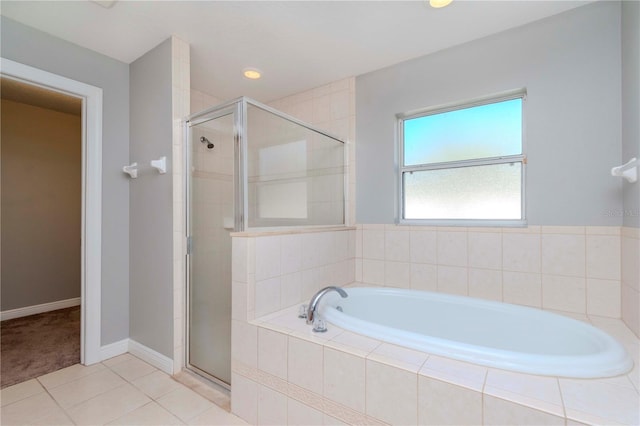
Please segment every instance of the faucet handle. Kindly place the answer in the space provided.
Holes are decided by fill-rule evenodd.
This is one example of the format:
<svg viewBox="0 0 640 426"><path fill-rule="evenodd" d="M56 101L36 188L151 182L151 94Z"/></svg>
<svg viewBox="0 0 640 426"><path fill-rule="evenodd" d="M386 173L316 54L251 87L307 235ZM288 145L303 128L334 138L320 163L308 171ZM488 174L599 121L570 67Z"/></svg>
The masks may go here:
<svg viewBox="0 0 640 426"><path fill-rule="evenodd" d="M313 327L312 331L314 332L318 332L322 333L327 331L326 323L324 319L323 319L318 316L317 315L313 322Z"/></svg>
<svg viewBox="0 0 640 426"><path fill-rule="evenodd" d="M298 314L298 318L301 318L306 319L307 317L308 304L303 304L299 307Z"/></svg>

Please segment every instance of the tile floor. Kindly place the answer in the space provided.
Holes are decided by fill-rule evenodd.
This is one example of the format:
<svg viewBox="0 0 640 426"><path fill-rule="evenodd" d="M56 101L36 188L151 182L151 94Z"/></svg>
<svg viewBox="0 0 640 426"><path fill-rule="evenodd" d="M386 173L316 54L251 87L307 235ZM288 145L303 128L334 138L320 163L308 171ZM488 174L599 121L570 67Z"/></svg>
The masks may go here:
<svg viewBox="0 0 640 426"><path fill-rule="evenodd" d="M0 394L1 405L0 414L0 424L5 425L161 425L241 425L246 423L161 371L130 354L125 354L91 366L76 365L3 389Z"/></svg>

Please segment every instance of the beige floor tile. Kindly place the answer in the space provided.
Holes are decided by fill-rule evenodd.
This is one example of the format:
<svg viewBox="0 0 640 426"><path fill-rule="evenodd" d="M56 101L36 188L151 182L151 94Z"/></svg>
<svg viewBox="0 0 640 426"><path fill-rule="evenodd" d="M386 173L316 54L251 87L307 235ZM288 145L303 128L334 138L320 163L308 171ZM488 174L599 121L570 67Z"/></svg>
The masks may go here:
<svg viewBox="0 0 640 426"><path fill-rule="evenodd" d="M203 425L247 425L247 423L238 417L228 412L217 406L214 406L188 422L189 425Z"/></svg>
<svg viewBox="0 0 640 426"><path fill-rule="evenodd" d="M221 407L223 410L230 411L230 397L229 393L226 393L221 390L205 384L203 383L197 383L188 387L206 399L212 402L219 407Z"/></svg>
<svg viewBox="0 0 640 426"><path fill-rule="evenodd" d="M193 391L185 387L181 387L158 399L157 402L176 416L183 421L187 422L199 415L212 408L215 405Z"/></svg>
<svg viewBox="0 0 640 426"><path fill-rule="evenodd" d="M64 410L58 407L57 410L38 420L32 423L33 426L74 426L74 423L64 411Z"/></svg>
<svg viewBox="0 0 640 426"><path fill-rule="evenodd" d="M68 414L77 425L89 425L104 424L119 418L124 415L152 401L141 392L130 384L127 383L99 395L91 399L85 401L75 406L68 410Z"/></svg>
<svg viewBox="0 0 640 426"><path fill-rule="evenodd" d="M41 393L32 396L2 407L2 411L0 414L0 424L4 425L33 424L44 418L50 414L60 409L53 399L46 393Z"/></svg>
<svg viewBox="0 0 640 426"><path fill-rule="evenodd" d="M166 394L180 387L182 385L171 378L172 377L161 371L157 370L149 374L148 374L132 381L131 383L153 399L157 399Z"/></svg>
<svg viewBox="0 0 640 426"><path fill-rule="evenodd" d="M158 369L145 362L139 359L134 357L134 358L115 364L109 367L113 371L128 381L132 381L139 378L152 373Z"/></svg>
<svg viewBox="0 0 640 426"><path fill-rule="evenodd" d="M134 425L138 426L149 425L181 425L185 424L161 406L154 402L151 402L130 412L123 416L109 423L109 425Z"/></svg>
<svg viewBox="0 0 640 426"><path fill-rule="evenodd" d="M70 382L95 373L105 369L104 365L99 363L90 366L86 366L79 364L74 365L39 377L38 380L45 388L50 389Z"/></svg>
<svg viewBox="0 0 640 426"><path fill-rule="evenodd" d="M107 359L101 363L108 367L112 367L117 364L135 359L137 359L136 357L129 353L125 353L125 354L120 355Z"/></svg>
<svg viewBox="0 0 640 426"><path fill-rule="evenodd" d="M203 378L198 378L194 373L183 371L171 377L176 381L194 391L211 402L227 411L230 411L230 391L220 386L204 382Z"/></svg>
<svg viewBox="0 0 640 426"><path fill-rule="evenodd" d="M98 372L78 379L48 390L55 400L65 409L73 406L122 385L126 383L123 379L113 372L107 369Z"/></svg>
<svg viewBox="0 0 640 426"><path fill-rule="evenodd" d="M32 379L15 385L10 386L1 390L0 397L1 407L18 401L37 394L46 391L36 379Z"/></svg>

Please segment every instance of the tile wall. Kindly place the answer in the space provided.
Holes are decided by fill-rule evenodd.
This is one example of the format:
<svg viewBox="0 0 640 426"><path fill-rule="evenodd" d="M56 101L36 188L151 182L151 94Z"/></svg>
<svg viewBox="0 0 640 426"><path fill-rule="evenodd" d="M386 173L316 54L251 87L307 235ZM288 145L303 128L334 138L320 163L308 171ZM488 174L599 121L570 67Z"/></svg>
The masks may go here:
<svg viewBox="0 0 640 426"><path fill-rule="evenodd" d="M178 373L183 368L184 346L183 338L184 322L185 255L185 242L184 229L185 225L184 212L185 201L184 186L184 160L183 149L184 145L182 119L188 115L190 110L190 48L189 44L175 37L171 37L172 59L172 110L173 130L172 163L169 167L173 176L173 282L173 295L174 305L173 309L174 321L173 333L174 341L173 366L174 373Z"/></svg>
<svg viewBox="0 0 640 426"><path fill-rule="evenodd" d="M519 424L530 420L538 424L637 424L640 382L637 364L640 352L637 337L619 320L622 249L634 256L624 243L637 248L638 234L614 227L442 228L384 225L361 225L349 229L293 234L236 234L233 239L232 412L253 424L486 424ZM636 362L633 372L613 379L585 381L526 375L477 366L395 346L330 326L328 333L316 334L297 315L298 305L309 300L314 291L328 284L345 285L352 279L372 284L440 291L563 311L604 330L621 341Z"/></svg>
<svg viewBox="0 0 640 426"><path fill-rule="evenodd" d="M345 285L354 281L355 261L355 228L341 228L267 234L233 233L232 275L233 279L233 320L245 321L264 316L310 299L312 295L324 286L333 285Z"/></svg>
<svg viewBox="0 0 640 426"><path fill-rule="evenodd" d="M622 254L621 271L622 281L622 318L628 327L638 336L640 336L640 232L640 228L622 227L622 234L621 248Z"/></svg>
<svg viewBox="0 0 640 426"><path fill-rule="evenodd" d="M285 217L295 221L290 223L302 226L325 225L339 225L344 223L345 151L343 144L321 134L306 129L269 112L249 105L248 112L248 147L247 151L248 199L248 227L279 226Z"/></svg>
<svg viewBox="0 0 640 426"><path fill-rule="evenodd" d="M330 284L343 285L355 280L370 284L440 291L573 313L577 318L591 321L623 341L636 361L638 357L638 342L617 319L622 315L631 329L638 334L638 265L640 237L636 229L613 227L444 228L364 224L354 228L307 233L237 234L233 237L232 411L252 424L374 424L396 423L443 424L449 422L473 424L505 424L528 420L540 424L570 424L608 422L637 423L638 379L637 369L626 378L588 382L507 373L419 353L335 329L321 336L312 334L302 320L292 323L298 304L306 302L317 289ZM351 142L355 141L354 79L348 79L269 103L272 107L325 129ZM355 145L349 144L349 201L355 198ZM355 224L355 204L348 202L348 224ZM198 111L215 104L217 100L210 97L198 105ZM207 95L198 93L194 96L205 99Z"/></svg>
<svg viewBox="0 0 640 426"><path fill-rule="evenodd" d="M279 311L284 308L298 305L307 300L319 289L328 285L346 285L354 280L355 262L355 228L344 227L324 230L264 234L235 233L233 237L232 340L232 412L245 413L244 419L252 424L257 424L257 419L253 414L252 403L258 399L256 382L250 378L247 368L254 369L258 367L257 347L258 329L253 320ZM280 393L263 389L260 395L265 421L279 423L283 413L278 411L269 411L270 407L283 407L278 403L284 396ZM271 359L266 355L262 362L265 369L276 372L282 370L281 359ZM300 363L314 362L301 354ZM297 407L305 411L304 403ZM264 351L270 351L268 343ZM305 351L303 344L298 350Z"/></svg>
<svg viewBox="0 0 640 426"><path fill-rule="evenodd" d="M349 183L346 196L347 200L346 223L350 225L355 224L355 141L355 78L351 77L323 86L274 101L269 103L269 106L328 132L347 142L348 168Z"/></svg>
<svg viewBox="0 0 640 426"><path fill-rule="evenodd" d="M459 424L478 425L525 424L548 425L583 424L638 424L639 382L638 366L629 374L602 380L571 379L530 375L495 369L458 361L404 348L352 333L331 325L326 333L313 333L302 319L297 318L297 306L249 322L238 322L234 333L233 366L232 412L251 424L333 425L352 424ZM636 361L640 353L637 337L619 320L599 317L589 319L584 315L584 320L616 337Z"/></svg>
<svg viewBox="0 0 640 426"><path fill-rule="evenodd" d="M191 88L190 93L190 114L194 114L210 108L223 103L223 100L221 99L205 93Z"/></svg>
<svg viewBox="0 0 640 426"><path fill-rule="evenodd" d="M546 309L616 318L621 317L621 231L619 227L564 227L532 226L525 228L495 228L427 227L359 224L356 233L356 280L371 284L465 295Z"/></svg>

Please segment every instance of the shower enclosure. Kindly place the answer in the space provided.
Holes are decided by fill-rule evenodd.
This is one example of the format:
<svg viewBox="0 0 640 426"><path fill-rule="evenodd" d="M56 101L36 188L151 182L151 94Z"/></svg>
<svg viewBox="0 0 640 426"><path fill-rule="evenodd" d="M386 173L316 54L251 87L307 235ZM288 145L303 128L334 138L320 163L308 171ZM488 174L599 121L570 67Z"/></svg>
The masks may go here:
<svg viewBox="0 0 640 426"><path fill-rule="evenodd" d="M250 99L243 97L190 116L186 121L187 207L188 274L187 281L187 341L186 368L223 386L229 387L231 372L231 232L273 230L282 227L298 227L344 225L345 221L345 147L342 141L309 125Z"/></svg>

